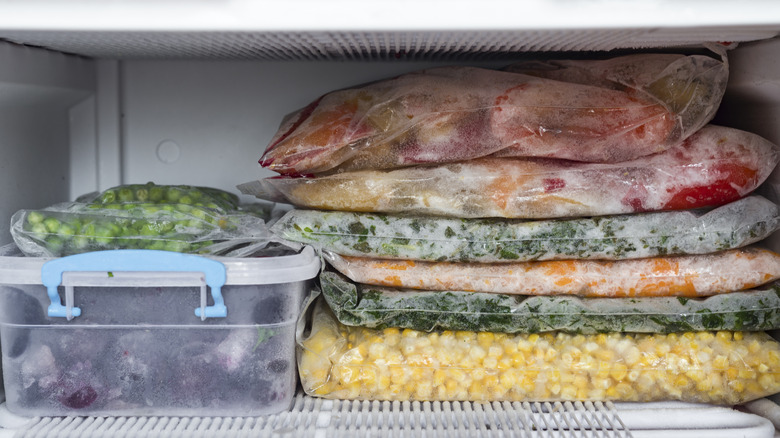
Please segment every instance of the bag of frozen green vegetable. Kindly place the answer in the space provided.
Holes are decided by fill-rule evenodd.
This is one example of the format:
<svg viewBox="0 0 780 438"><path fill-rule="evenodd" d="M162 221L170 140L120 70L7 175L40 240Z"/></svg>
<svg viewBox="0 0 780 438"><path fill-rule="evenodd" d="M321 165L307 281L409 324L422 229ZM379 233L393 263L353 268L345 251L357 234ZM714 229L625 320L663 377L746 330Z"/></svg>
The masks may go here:
<svg viewBox="0 0 780 438"><path fill-rule="evenodd" d="M613 332L654 333L718 330L760 331L780 328L780 283L774 283L758 289L731 293L696 299L677 297L617 298L584 298L572 296L525 296L456 291L425 291L366 285L352 282L338 273L326 271L319 275L323 296L341 324L381 329L394 327L424 331L451 330L486 331L508 333L533 333L553 331L586 334Z"/></svg>
<svg viewBox="0 0 780 438"><path fill-rule="evenodd" d="M288 240L307 244L342 255L410 260L489 263L544 260L587 259L615 260L643 258L665 255L702 254L742 247L768 237L780 226L780 207L761 196L753 195L714 209L707 209L643 213L598 217L546 220L461 219L415 215L404 215L312 210L292 210L272 226L271 231Z"/></svg>
<svg viewBox="0 0 780 438"><path fill-rule="evenodd" d="M93 251L116 249L148 249L238 257L249 255L278 240L268 230L264 219L256 214L232 209L224 210L222 206L175 203L169 198L161 198L151 202L140 202L137 197L124 203L107 203L101 206L97 200L90 203L63 203L39 210L21 210L11 218L11 234L20 250L28 256L43 257L57 257Z"/></svg>
<svg viewBox="0 0 780 438"><path fill-rule="evenodd" d="M94 199L83 201L91 204L111 208L118 208L130 204L178 204L215 209L223 213L237 209L239 205L239 200L238 196L229 192L214 188L185 185L157 185L152 182L144 184L134 184L122 185L108 189L94 196Z"/></svg>

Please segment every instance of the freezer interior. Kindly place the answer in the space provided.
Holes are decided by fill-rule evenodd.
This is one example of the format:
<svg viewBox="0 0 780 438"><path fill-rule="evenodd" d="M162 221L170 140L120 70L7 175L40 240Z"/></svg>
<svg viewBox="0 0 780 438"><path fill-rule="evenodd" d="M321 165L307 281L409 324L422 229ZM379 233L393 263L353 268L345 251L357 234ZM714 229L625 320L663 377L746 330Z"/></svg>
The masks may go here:
<svg viewBox="0 0 780 438"><path fill-rule="evenodd" d="M469 3L419 5L421 13L402 19L387 12L388 1L366 6L358 13L353 2L334 2L327 8L312 1L260 7L249 2L196 2L185 8L173 0L156 6L78 2L60 9L46 2L0 2L0 179L0 245L12 243L8 223L16 210L40 208L125 183L189 184L216 187L239 194L236 185L274 174L257 162L284 117L326 92L429 67L451 65L499 67L518 60L552 57L599 57L638 52L712 53L713 44L727 52L730 73L727 91L713 122L758 134L780 144L780 63L780 7L770 2L749 2L749 7L735 11L720 1L702 11L693 3L644 2L642 6L582 2L532 3L526 11L499 1L486 4L507 9L505 14L469 13ZM677 403L623 404L602 403L508 404L360 402L319 400L299 394L288 413L266 418L199 419L90 418L20 418L0 410L0 433L9 437L123 430L130 434L208 431L230 437L251 429L279 433L372 432L456 433L554 430L589 436L601 430L606 436L655 436L672 431L693 436L706 430L706 436L772 436L780 420L779 398L762 399L747 406L756 416L728 408ZM776 170L762 188L770 194L780 187L780 173ZM770 249L780 251L777 233L766 241ZM582 14L595 17L583 26ZM304 18L295 9L309 10ZM402 10L412 3L397 2Z"/></svg>

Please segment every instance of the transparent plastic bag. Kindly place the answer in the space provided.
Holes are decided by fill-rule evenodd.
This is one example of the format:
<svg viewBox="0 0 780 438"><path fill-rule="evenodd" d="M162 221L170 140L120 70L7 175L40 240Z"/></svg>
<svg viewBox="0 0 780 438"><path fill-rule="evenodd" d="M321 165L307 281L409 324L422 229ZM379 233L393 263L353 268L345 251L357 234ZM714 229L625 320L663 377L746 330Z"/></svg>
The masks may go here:
<svg viewBox="0 0 780 438"><path fill-rule="evenodd" d="M111 208L94 204L72 203L58 204L42 210L20 210L11 217L11 235L19 248L26 256L41 257L57 257L93 251L116 249L147 249L238 257L248 255L279 239L269 232L263 219L254 215L236 211L224 214L215 209L184 204L146 204L133 202L118 208Z"/></svg>
<svg viewBox="0 0 780 438"><path fill-rule="evenodd" d="M345 326L338 323L326 305L320 301L314 308L310 332L299 331L299 372L304 390L310 395L338 399L395 400L541 401L633 401L644 402L668 400L734 405L780 392L780 344L764 332L688 332L681 334L637 334L615 333L592 335L578 335L555 332L540 334L510 334L489 332L451 331L422 332L408 329L388 328L384 330Z"/></svg>
<svg viewBox="0 0 780 438"><path fill-rule="evenodd" d="M351 282L339 273L325 271L319 276L323 296L341 324L382 329L390 327L406 328L423 331L452 330L486 331L508 333L535 333L553 331L587 334L611 332L654 333L719 330L763 331L780 328L780 285L775 283L760 289L729 293L698 299L671 297L627 298L585 298L570 296L524 296L455 291L424 291L365 285Z"/></svg>
<svg viewBox="0 0 780 438"><path fill-rule="evenodd" d="M335 171L394 168L425 163L443 163L483 157L509 148L521 151L523 156L548 157L595 162L619 162L665 150L699 129L713 117L724 92L728 75L727 62L700 55L645 55L621 60L623 71L633 64L638 73L653 70L656 75L636 74L630 87L603 86L600 78L594 85L586 81L566 82L517 73L479 68L450 66L419 71L357 87L328 93L301 110L285 118L260 161L262 165L282 174L315 174Z"/></svg>
<svg viewBox="0 0 780 438"><path fill-rule="evenodd" d="M465 218L551 218L606 215L665 210L678 210L719 206L748 195L768 177L780 158L778 147L757 135L731 128L708 125L681 143L661 153L616 164L577 163L563 160L507 158L487 158L436 166L423 166L387 171L354 171L319 177L273 177L238 186L243 193L312 209L432 215Z"/></svg>
<svg viewBox="0 0 780 438"><path fill-rule="evenodd" d="M457 219L416 215L396 215L295 209L289 212L271 227L271 232L285 239L306 244L342 255L413 260L492 263L522 261L576 259L608 259L612 260L683 254L702 254L741 247L764 239L780 227L780 207L765 198L753 195L712 210L692 210L621 215L604 217L530 221L505 219Z"/></svg>
<svg viewBox="0 0 780 438"><path fill-rule="evenodd" d="M140 204L144 205L157 204L166 204L187 205L218 210L221 214L238 209L239 205L239 199L237 195L216 188L185 185L158 185L151 182L144 184L129 184L117 186L96 194L80 197L77 201L107 208L121 208L129 204Z"/></svg>
<svg viewBox="0 0 780 438"><path fill-rule="evenodd" d="M572 260L502 263L461 263L379 259L343 256L323 251L323 257L337 270L355 282L372 285L429 290L449 290L526 295L575 295L587 297L637 297L662 296L701 297L749 289L780 279L780 255L768 250L755 247L748 247L702 255L673 256L613 261L587 260Z"/></svg>

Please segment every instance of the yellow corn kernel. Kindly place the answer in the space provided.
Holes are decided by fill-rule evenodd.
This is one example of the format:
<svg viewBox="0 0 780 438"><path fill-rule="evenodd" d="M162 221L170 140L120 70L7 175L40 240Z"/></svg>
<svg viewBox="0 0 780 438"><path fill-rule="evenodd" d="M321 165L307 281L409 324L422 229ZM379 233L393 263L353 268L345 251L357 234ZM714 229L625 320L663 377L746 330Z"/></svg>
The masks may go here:
<svg viewBox="0 0 780 438"><path fill-rule="evenodd" d="M742 332L734 332L733 335L733 339L736 341L740 341L742 340L744 336Z"/></svg>
<svg viewBox="0 0 780 438"><path fill-rule="evenodd" d="M615 363L612 367L609 375L614 379L618 381L623 380L627 376L628 372L628 368L625 364L619 363Z"/></svg>
<svg viewBox="0 0 780 438"><path fill-rule="evenodd" d="M488 356L493 358L498 359L502 357L504 353L503 348L499 345L490 345L487 347L488 351Z"/></svg>
<svg viewBox="0 0 780 438"><path fill-rule="evenodd" d="M487 349L493 344L495 337L492 332L478 332L477 335L477 342L483 349Z"/></svg>

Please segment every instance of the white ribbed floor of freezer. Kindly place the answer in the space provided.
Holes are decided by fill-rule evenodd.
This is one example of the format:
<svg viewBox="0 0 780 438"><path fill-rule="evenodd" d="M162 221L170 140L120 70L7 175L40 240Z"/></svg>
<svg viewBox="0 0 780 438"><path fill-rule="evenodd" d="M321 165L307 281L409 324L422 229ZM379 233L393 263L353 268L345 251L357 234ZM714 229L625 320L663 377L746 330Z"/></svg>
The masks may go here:
<svg viewBox="0 0 780 438"><path fill-rule="evenodd" d="M726 407L673 402L655 403L610 403L592 402L538 403L397 402L325 400L298 394L290 410L276 415L249 418L235 417L48 417L23 418L10 413L4 404L0 405L0 437L192 437L290 437L295 436L318 437L489 437L707 437L747 437L754 438L779 436L770 420L758 415ZM772 415L777 405L767 400L760 400L747 405L754 411Z"/></svg>

